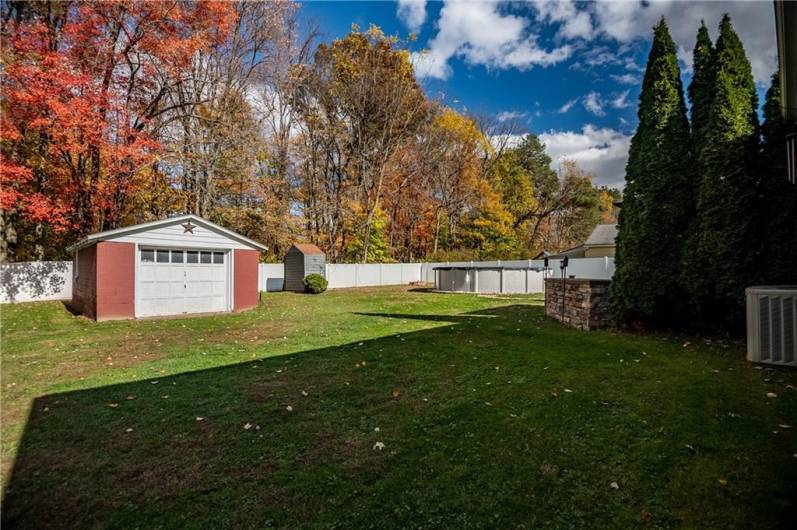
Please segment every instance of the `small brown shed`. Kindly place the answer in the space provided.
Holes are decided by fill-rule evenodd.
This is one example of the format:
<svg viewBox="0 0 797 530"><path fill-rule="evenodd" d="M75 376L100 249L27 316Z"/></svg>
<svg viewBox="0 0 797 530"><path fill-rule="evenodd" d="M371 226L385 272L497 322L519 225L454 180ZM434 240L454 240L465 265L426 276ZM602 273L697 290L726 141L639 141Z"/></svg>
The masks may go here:
<svg viewBox="0 0 797 530"><path fill-rule="evenodd" d="M325 253L314 244L304 243L298 243L291 246L284 259L284 290L302 292L304 291L303 279L310 274L319 274L325 277Z"/></svg>

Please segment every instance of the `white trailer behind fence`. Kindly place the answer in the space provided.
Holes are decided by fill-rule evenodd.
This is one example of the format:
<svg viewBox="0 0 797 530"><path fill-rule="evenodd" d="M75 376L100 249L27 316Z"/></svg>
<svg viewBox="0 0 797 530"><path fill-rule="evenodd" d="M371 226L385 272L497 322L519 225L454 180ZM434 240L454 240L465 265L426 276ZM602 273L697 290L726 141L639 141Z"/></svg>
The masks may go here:
<svg viewBox="0 0 797 530"><path fill-rule="evenodd" d="M326 275L331 289L340 288L409 284L415 282L435 283L435 267L482 267L537 268L543 267L543 260L500 260L496 261L375 264L326 264ZM72 294L72 263L68 261L55 262L31 262L0 265L0 302L19 302L49 300L69 300ZM578 278L611 279L614 271L614 258L581 258L569 260L567 275ZM282 263L261 263L259 267L259 287L261 291L282 291L284 282L284 267ZM529 284L528 292L542 292L542 283L535 275ZM550 274L560 277L559 260L549 260Z"/></svg>

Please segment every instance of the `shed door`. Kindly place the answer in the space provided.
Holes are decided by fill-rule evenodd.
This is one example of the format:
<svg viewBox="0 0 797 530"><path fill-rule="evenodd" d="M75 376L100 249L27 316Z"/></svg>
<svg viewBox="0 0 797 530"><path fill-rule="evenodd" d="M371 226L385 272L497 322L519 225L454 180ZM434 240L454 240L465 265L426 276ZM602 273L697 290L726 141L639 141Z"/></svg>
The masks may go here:
<svg viewBox="0 0 797 530"><path fill-rule="evenodd" d="M156 249L140 248L138 257L139 261L136 290L137 296L136 316L177 315L175 314L220 312L228 310L228 302L229 254L225 251L203 251L180 249Z"/></svg>

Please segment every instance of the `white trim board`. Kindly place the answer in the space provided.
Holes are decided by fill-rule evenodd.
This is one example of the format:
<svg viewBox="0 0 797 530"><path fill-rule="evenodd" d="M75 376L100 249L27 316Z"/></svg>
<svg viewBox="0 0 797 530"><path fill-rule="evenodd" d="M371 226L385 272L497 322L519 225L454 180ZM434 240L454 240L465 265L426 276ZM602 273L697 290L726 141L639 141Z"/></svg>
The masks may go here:
<svg viewBox="0 0 797 530"><path fill-rule="evenodd" d="M71 253L100 241L113 241L141 243L145 245L160 246L171 246L175 244L186 245L184 238L175 239L171 237L184 229L176 227L189 221L196 225L195 232L200 231L204 237L196 238L197 242L211 248L219 248L220 243L225 248L254 249L264 251L267 247L240 234L192 214L175 217L92 234L66 249ZM233 242L224 244L217 238L208 237L211 233ZM148 241L147 233L152 233L153 241Z"/></svg>

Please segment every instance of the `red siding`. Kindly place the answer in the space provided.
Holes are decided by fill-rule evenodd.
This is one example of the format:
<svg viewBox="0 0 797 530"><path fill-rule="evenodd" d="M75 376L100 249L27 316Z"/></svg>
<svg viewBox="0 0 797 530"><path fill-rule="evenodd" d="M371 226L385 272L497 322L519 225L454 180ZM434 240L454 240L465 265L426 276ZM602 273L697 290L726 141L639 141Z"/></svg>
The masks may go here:
<svg viewBox="0 0 797 530"><path fill-rule="evenodd" d="M131 243L109 242L100 242L96 245L97 249L97 305L96 316L97 320L135 318L135 245Z"/></svg>
<svg viewBox="0 0 797 530"><path fill-rule="evenodd" d="M240 311L256 307L259 299L258 284L259 252L255 250L246 250L234 249L234 266L233 277L234 287L233 291L234 303L234 311Z"/></svg>
<svg viewBox="0 0 797 530"><path fill-rule="evenodd" d="M76 267L77 277L73 277L73 290L71 304L72 310L91 318L96 318L96 246L93 245L78 251L73 267Z"/></svg>

